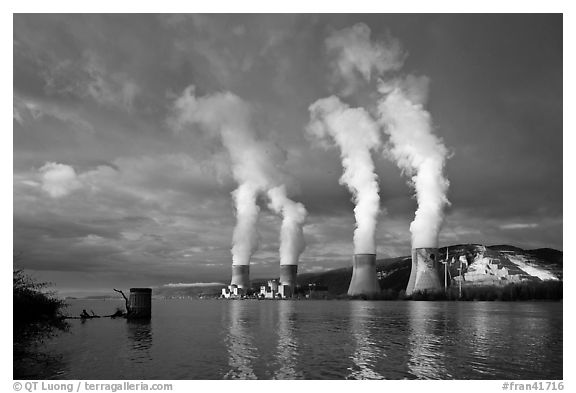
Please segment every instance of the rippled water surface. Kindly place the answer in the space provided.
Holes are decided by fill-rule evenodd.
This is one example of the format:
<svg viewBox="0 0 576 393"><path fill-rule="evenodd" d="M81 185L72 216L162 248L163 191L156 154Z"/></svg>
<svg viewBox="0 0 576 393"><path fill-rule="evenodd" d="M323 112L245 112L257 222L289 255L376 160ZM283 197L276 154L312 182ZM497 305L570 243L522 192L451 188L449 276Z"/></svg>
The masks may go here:
<svg viewBox="0 0 576 393"><path fill-rule="evenodd" d="M429 378L438 379L562 379L562 302L440 302L292 301L154 300L151 322L132 322L120 319L71 320L70 331L46 342L44 351L53 355L53 365L45 368L37 378L94 379L403 379ZM111 314L121 302L105 301L70 301L69 315L78 315L83 308L102 314Z"/></svg>

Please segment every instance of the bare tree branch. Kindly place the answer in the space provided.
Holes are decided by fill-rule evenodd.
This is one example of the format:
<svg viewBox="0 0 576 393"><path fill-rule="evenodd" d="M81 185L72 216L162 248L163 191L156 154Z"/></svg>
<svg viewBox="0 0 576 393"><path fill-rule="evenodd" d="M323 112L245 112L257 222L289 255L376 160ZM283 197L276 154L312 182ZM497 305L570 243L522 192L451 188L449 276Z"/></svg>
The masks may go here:
<svg viewBox="0 0 576 393"><path fill-rule="evenodd" d="M130 314L130 310L129 301L127 297L125 295L121 290L118 290L113 288L113 290L121 294L125 301L126 308L127 314Z"/></svg>

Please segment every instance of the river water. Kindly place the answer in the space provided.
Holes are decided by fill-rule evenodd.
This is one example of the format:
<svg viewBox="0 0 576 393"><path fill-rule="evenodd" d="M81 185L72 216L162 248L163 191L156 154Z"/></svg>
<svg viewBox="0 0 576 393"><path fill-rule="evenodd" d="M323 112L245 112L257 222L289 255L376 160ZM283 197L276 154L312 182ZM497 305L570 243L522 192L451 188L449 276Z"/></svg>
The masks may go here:
<svg viewBox="0 0 576 393"><path fill-rule="evenodd" d="M562 302L466 302L362 301L154 300L151 322L135 322L119 319L70 320L70 330L46 341L41 349L53 359L50 365L32 373L31 378L83 379L468 379L562 379L562 347L563 341L562 318ZM93 310L98 314L112 314L123 302L72 300L67 310L68 315L78 315L82 309Z"/></svg>

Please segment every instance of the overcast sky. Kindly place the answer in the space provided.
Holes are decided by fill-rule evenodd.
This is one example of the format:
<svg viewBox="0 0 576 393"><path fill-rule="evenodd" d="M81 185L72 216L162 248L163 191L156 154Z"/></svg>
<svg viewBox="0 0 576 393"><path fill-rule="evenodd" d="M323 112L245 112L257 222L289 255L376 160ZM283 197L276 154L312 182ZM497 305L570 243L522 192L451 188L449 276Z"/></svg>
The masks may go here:
<svg viewBox="0 0 576 393"><path fill-rule="evenodd" d="M235 222L231 193L235 187L227 155L220 142L195 129L176 131L170 124L175 102L187 86L194 85L199 96L229 90L251 105L254 130L260 139L276 144L283 153L279 164L290 177L288 188L293 199L303 203L310 214L304 230L307 247L300 258L300 272L347 266L350 262L354 221L350 194L338 181L342 171L338 150L318 147L304 135L311 103L335 92L325 40L332 32L363 22L370 28L373 40L397 38L406 54L404 71L431 78L428 108L436 131L451 152L446 168L450 205L440 237L440 246L464 243L508 244L526 248L550 247L562 250L562 15L333 15L15 15L14 20L14 253L19 255L15 265L31 270L37 277L54 282L62 294L81 294L110 288L173 283L228 282L230 274L232 232ZM394 163L379 155L374 156L382 206L376 237L378 257L409 255L410 227L416 206L412 191ZM260 245L252 260L252 277L277 276L280 218L268 210L263 200L259 223ZM350 104L373 105L368 85L363 93L349 99Z"/></svg>

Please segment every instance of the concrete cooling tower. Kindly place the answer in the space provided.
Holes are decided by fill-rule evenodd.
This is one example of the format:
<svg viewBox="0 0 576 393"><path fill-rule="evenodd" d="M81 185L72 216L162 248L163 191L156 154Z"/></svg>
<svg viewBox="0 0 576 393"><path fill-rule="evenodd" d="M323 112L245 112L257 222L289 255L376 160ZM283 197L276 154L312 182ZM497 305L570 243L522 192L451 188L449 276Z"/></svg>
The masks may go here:
<svg viewBox="0 0 576 393"><path fill-rule="evenodd" d="M441 291L443 287L438 276L437 270L438 252L438 248L416 248L412 250L412 268L408 284L406 291L406 295L410 295L416 291Z"/></svg>
<svg viewBox="0 0 576 393"><path fill-rule="evenodd" d="M293 290L296 286L297 271L298 265L280 265L280 285L289 285Z"/></svg>
<svg viewBox="0 0 576 393"><path fill-rule="evenodd" d="M380 289L376 272L376 254L355 254L353 257L353 271L348 293L349 296L361 295L372 296L380 293Z"/></svg>
<svg viewBox="0 0 576 393"><path fill-rule="evenodd" d="M250 265L232 265L232 276L231 285L237 285L238 287L246 290L250 288L250 282L249 275Z"/></svg>

